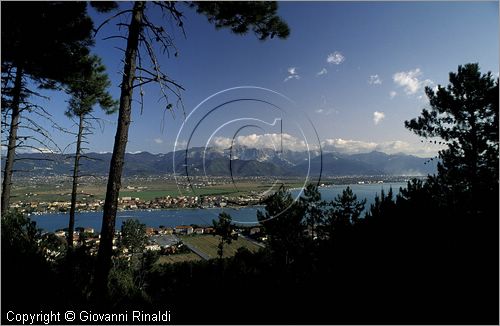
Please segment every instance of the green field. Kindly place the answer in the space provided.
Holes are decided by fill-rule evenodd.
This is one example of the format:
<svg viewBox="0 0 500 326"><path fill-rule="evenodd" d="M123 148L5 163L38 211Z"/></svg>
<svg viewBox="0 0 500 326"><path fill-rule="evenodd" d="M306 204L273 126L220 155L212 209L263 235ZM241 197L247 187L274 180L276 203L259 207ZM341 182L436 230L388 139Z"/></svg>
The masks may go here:
<svg viewBox="0 0 500 326"><path fill-rule="evenodd" d="M186 196L220 195L235 196L248 194L253 191L262 193L270 188L271 183L262 181L236 180L236 187L231 183L224 184L199 188L193 190L184 188L179 189L173 180L130 180L124 179L120 193L120 197L137 197L143 200L151 200L158 197L188 195ZM71 182L70 178L63 181L55 181L51 184L46 182L33 182L15 183L12 192L14 202L19 200L26 201L70 201ZM78 201L98 199L102 201L105 197L106 183L105 179L93 181L80 182L78 189ZM286 180L287 187L295 187L302 186L299 180ZM127 189L127 186L133 187L136 189ZM276 191L277 186L271 188ZM138 187L145 187L139 190Z"/></svg>
<svg viewBox="0 0 500 326"><path fill-rule="evenodd" d="M164 255L160 256L156 264L160 265L161 264L168 264L182 262L198 261L202 259L197 255L191 252L187 253L185 253L169 255Z"/></svg>
<svg viewBox="0 0 500 326"><path fill-rule="evenodd" d="M212 258L218 257L217 252L217 246L219 242L219 237L211 235L188 235L186 236L182 236L180 237L183 242L191 245L197 248ZM253 252L257 251L260 247L251 242L246 239L240 237L236 240L233 240L230 245L224 244L224 257L229 257L234 256L238 249L238 248L243 247Z"/></svg>
<svg viewBox="0 0 500 326"><path fill-rule="evenodd" d="M217 252L217 246L219 242L219 238L217 236L207 235L188 235L180 237L183 242L190 244L209 256L210 258L214 258L218 257ZM164 264L169 264L182 262L199 261L203 259L193 252L185 253L170 255L161 255L156 263L159 265ZM236 252L240 247L244 247L253 252L257 251L259 247L253 243L241 237L229 245L224 245L224 257L229 257L234 256Z"/></svg>

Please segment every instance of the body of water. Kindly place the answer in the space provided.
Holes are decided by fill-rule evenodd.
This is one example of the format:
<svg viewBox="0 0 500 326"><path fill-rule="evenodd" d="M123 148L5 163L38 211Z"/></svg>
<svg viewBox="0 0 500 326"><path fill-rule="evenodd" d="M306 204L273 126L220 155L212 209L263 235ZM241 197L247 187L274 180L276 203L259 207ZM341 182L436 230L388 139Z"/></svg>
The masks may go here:
<svg viewBox="0 0 500 326"><path fill-rule="evenodd" d="M137 219L148 226L153 227L165 226L172 227L179 225L185 225L196 224L202 226L212 225L212 220L217 219L219 212L224 211L230 214L235 222L240 222L244 224L250 224L257 223L257 219L256 214L257 210L265 210L263 206L252 206L254 207L230 208L186 209L177 209L142 211L137 210L133 211L121 211L117 213L116 224L116 228L120 229L123 221L132 218ZM355 184L350 186L353 191L357 196L359 200L366 199L367 201L365 208L368 208L374 201L375 196L383 189L387 194L391 186L396 195L401 187L406 187L406 183L385 183L383 184ZM32 220L36 221L38 227L46 231L53 231L68 227L69 213L53 213L51 214L35 215L31 216ZM75 227L90 227L99 233L102 223L102 212L84 212L75 214ZM332 200L346 188L346 184L320 188L323 200ZM291 190L294 199L299 194L299 190Z"/></svg>

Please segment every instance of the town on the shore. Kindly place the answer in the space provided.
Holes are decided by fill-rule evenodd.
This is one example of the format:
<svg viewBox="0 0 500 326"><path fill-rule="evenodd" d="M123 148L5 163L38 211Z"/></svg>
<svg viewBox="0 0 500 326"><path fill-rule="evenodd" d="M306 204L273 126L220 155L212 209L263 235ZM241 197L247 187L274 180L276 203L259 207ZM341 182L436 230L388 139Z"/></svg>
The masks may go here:
<svg viewBox="0 0 500 326"><path fill-rule="evenodd" d="M144 248L144 252L154 252L163 255L170 255L188 252L193 252L202 258L207 259L205 255L182 241L181 236L214 235L215 229L210 226L188 225L180 225L173 227L168 227L160 225L159 227L145 227L145 234L147 239ZM77 227L73 233L73 244L74 248L85 248L92 256L97 254L100 241L100 234L90 227ZM235 226L232 232L235 237L242 237L262 247L266 238L261 227L257 225L251 226ZM68 229L66 228L43 234L47 237L52 237L52 242L59 244L47 251L46 256L48 260L54 260L65 251L60 249L68 240ZM132 257L133 253L128 251L128 249L119 245L122 238L122 231L116 229L113 239L113 250L117 252L117 257L124 257L128 259Z"/></svg>
<svg viewBox="0 0 500 326"><path fill-rule="evenodd" d="M118 210L151 210L189 208L208 208L232 206L237 207L260 204L264 196L256 194L242 195L233 197L222 195L188 196L171 196L169 195L148 200L144 200L139 197L124 196L119 198L118 203ZM68 199L67 201L18 201L12 204L11 206L21 212L31 214L35 214L58 213L56 212L67 213L70 209L71 203ZM86 200L81 200L76 203L76 209L80 212L84 212L101 211L104 204L104 199L93 199L89 198Z"/></svg>

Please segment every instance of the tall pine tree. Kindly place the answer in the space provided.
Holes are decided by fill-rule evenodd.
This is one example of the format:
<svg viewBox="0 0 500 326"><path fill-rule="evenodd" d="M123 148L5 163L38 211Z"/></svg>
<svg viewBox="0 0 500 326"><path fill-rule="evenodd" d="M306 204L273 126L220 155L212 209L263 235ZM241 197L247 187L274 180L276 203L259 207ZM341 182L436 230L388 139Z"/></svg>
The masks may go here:
<svg viewBox="0 0 500 326"><path fill-rule="evenodd" d="M447 87L438 86L436 91L429 87L425 89L430 105L430 109L424 109L420 117L405 122L406 127L424 138L437 138L444 141L447 147L438 153L441 161L438 165L438 183L447 186L442 190L448 194L448 200L452 201L451 205L462 205L471 213L477 213L483 210L498 193L499 136L498 132L499 90L498 78L494 79L491 73L481 74L479 65L475 63L457 67L459 71L449 73L449 83Z"/></svg>
<svg viewBox="0 0 500 326"><path fill-rule="evenodd" d="M91 36L93 24L86 12L86 4L82 2L35 2L28 4L20 2L4 2L2 6L2 78L13 78L12 87L9 91L10 100L2 102L10 112L10 123L8 123L7 152L3 177L1 201L1 213L5 213L9 206L13 171L21 113L23 109L21 106L28 97L35 92L27 87L28 78L36 85L47 87L53 87L58 83L65 82L76 72L80 71L81 57L90 53L88 48L93 42ZM8 84L2 79L2 86Z"/></svg>
<svg viewBox="0 0 500 326"><path fill-rule="evenodd" d="M78 131L76 135L76 145L72 181L71 203L68 230L68 253L73 247L73 236L75 215L80 162L82 155L82 142L89 127L88 117L92 112L96 104L108 114L115 112L118 107L118 103L111 96L107 90L110 86L110 82L99 57L91 55L83 58L84 63L82 71L71 80L69 81L66 91L71 97L69 101L69 107L65 113L68 117L77 119L78 127Z"/></svg>
<svg viewBox="0 0 500 326"><path fill-rule="evenodd" d="M134 88L139 87L150 82L155 82L159 83L163 96L168 99L167 90L173 91L176 96L180 97L179 93L170 87L182 88L159 70L158 62L152 46L152 42L157 42L165 50L173 46L172 41L165 28L154 24L147 13L148 7L160 10L170 17L179 27L183 27L182 14L178 9L179 4L174 2L155 2L135 1L131 9L122 10L109 19L123 15L129 15L130 19L127 29L125 55L119 109L118 123L111 160L104 208L95 284L97 292L106 291L108 276L111 264L112 244L115 228L116 214L126 147L131 119L131 106ZM237 34L244 34L251 30L261 40L275 37L286 38L289 34L288 26L277 15L277 4L273 2L193 2L189 5L196 9L198 13L205 15L217 28L229 28ZM141 47L145 48L146 53L153 64L153 69L147 69L141 65ZM114 6L107 5L96 9L106 11ZM167 109L171 109L172 105L168 102ZM135 76L138 70L140 76Z"/></svg>

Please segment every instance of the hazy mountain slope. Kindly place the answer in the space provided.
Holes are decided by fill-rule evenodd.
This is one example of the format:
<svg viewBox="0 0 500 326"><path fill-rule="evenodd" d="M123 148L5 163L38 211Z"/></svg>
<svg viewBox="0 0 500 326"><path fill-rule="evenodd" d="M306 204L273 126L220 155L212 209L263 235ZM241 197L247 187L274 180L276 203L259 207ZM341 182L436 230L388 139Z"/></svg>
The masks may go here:
<svg viewBox="0 0 500 326"><path fill-rule="evenodd" d="M331 152L323 154L322 158L315 153L311 153L310 173L318 176L322 161L323 165L322 174L335 176L346 175L424 175L436 173L436 161L424 165L429 160L409 155L401 154L390 155L380 152L375 152L350 155ZM174 172L174 155L175 157L175 172L185 174L187 169L189 174L201 175L205 172L209 175L226 176L230 175L229 163L230 151L210 148L190 148L187 152L183 150L164 154L152 154L147 152L129 153L125 154L124 176L139 175L159 175ZM283 153L268 149L259 149L243 147L234 147L231 155L232 161L233 176L277 176L281 175L296 176L306 176L309 166L309 154L305 152L282 151ZM17 175L69 175L73 166L71 155L30 153L17 155L23 160L17 161L15 167ZM111 153L90 153L85 155L93 160L82 160L81 172L85 174L107 176L111 157Z"/></svg>

